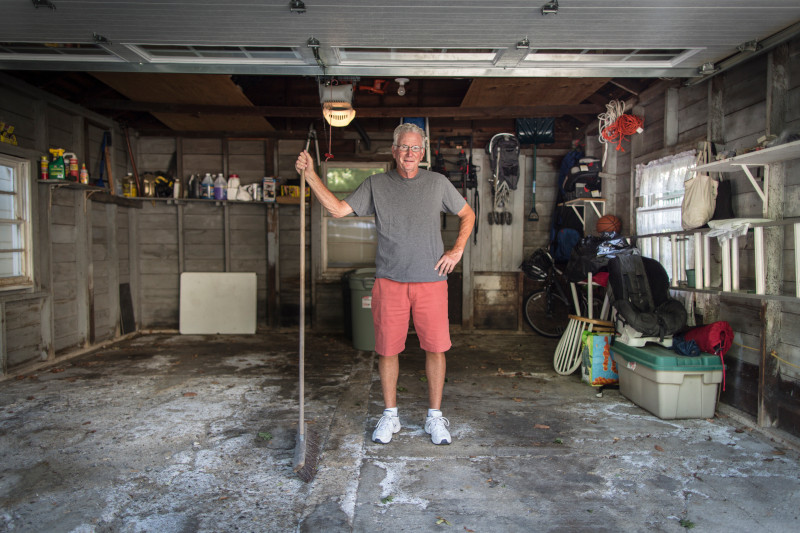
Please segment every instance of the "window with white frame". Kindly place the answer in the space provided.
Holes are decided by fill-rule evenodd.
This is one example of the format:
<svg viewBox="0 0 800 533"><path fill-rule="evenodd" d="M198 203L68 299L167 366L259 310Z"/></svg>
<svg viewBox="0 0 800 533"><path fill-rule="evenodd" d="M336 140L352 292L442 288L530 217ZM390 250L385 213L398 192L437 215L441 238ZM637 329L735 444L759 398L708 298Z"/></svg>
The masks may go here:
<svg viewBox="0 0 800 533"><path fill-rule="evenodd" d="M374 267L377 244L377 232L375 226L374 216L359 217L352 214L346 217L334 218L323 208L322 225L322 272L329 274L337 274L355 268ZM343 199L353 191L370 175L387 171L389 164L379 163L353 163L329 161L323 165L323 172L327 186L337 198Z"/></svg>
<svg viewBox="0 0 800 533"><path fill-rule="evenodd" d="M684 194L684 182L692 177L692 170L696 164L696 150L690 150L641 164L636 166L636 189L639 200L639 206L636 211L636 234L641 235L682 231L681 210ZM647 239L639 244L643 255L660 261L667 271L671 273L671 255L668 251L666 238L653 240Z"/></svg>
<svg viewBox="0 0 800 533"><path fill-rule="evenodd" d="M27 160L0 154L0 289L12 289L28 287L33 284L32 259L31 196L29 181L30 166Z"/></svg>

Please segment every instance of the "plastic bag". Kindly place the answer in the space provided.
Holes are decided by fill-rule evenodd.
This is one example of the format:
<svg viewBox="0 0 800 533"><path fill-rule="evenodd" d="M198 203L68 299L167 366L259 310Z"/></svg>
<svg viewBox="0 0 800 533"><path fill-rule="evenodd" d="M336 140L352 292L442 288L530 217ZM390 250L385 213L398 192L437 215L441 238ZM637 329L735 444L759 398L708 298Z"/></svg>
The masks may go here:
<svg viewBox="0 0 800 533"><path fill-rule="evenodd" d="M718 184L709 174L699 174L694 177L684 182L684 195L681 212L681 222L684 230L688 230L698 228L706 224L711 220L715 210Z"/></svg>
<svg viewBox="0 0 800 533"><path fill-rule="evenodd" d="M609 259L618 255L630 254L639 255L640 251L617 233L604 233L599 236L585 236L578 245L573 248L572 254L566 268L567 279L572 282L578 282L586 280L588 273L594 274L607 269Z"/></svg>

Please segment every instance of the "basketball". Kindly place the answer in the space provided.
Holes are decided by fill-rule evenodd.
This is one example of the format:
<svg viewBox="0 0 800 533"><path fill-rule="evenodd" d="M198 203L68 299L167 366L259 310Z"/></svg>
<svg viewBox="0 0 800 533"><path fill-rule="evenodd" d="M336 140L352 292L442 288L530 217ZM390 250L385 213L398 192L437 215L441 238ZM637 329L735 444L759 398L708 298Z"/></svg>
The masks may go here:
<svg viewBox="0 0 800 533"><path fill-rule="evenodd" d="M606 215L597 220L596 229L598 233L619 233L621 229L622 224L620 219L613 215Z"/></svg>

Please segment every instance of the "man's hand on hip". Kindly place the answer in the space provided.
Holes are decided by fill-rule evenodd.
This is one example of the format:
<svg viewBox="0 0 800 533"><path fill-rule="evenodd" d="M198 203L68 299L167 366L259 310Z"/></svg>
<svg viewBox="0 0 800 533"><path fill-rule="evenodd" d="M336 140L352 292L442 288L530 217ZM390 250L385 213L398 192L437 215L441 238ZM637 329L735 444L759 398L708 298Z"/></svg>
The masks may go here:
<svg viewBox="0 0 800 533"><path fill-rule="evenodd" d="M460 261L463 254L463 250L458 250L452 249L445 252L436 264L435 267L441 277L442 276L449 274L454 270L456 265Z"/></svg>

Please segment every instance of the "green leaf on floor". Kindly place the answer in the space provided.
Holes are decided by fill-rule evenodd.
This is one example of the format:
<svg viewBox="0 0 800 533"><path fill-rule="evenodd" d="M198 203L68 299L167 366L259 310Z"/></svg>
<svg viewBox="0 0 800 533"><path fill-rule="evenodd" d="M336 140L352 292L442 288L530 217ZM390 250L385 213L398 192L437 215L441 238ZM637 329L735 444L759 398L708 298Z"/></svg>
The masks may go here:
<svg viewBox="0 0 800 533"><path fill-rule="evenodd" d="M422 376L418 379L422 382L426 382L428 381L427 377L423 376Z"/></svg>
<svg viewBox="0 0 800 533"><path fill-rule="evenodd" d="M436 524L439 525L444 524L449 526L452 525L451 523L444 518L442 517L437 517L437 519Z"/></svg>
<svg viewBox="0 0 800 533"><path fill-rule="evenodd" d="M685 519L681 519L680 521L680 525L685 528L687 529L691 529L695 527L695 525L691 520Z"/></svg>
<svg viewBox="0 0 800 533"><path fill-rule="evenodd" d="M263 440L268 441L272 439L273 437L271 433L269 432L259 432L257 436Z"/></svg>
<svg viewBox="0 0 800 533"><path fill-rule="evenodd" d="M405 387L399 386L397 387L397 391L401 392L405 392L408 390Z"/></svg>
<svg viewBox="0 0 800 533"><path fill-rule="evenodd" d="M561 438L557 438L552 441L556 444L563 444L563 440Z"/></svg>
<svg viewBox="0 0 800 533"><path fill-rule="evenodd" d="M385 497L380 500L382 504L387 504L393 501L393 496L389 495L390 496Z"/></svg>

